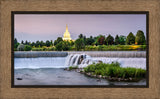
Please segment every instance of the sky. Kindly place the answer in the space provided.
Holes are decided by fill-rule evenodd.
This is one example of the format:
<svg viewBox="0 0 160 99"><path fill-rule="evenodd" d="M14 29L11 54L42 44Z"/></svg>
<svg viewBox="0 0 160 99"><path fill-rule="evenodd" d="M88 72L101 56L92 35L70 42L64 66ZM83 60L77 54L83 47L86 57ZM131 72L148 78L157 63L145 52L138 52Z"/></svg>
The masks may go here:
<svg viewBox="0 0 160 99"><path fill-rule="evenodd" d="M110 33L114 38L118 33L118 35L122 35L127 36L131 31L135 36L138 30L142 30L146 37L146 15L144 14L15 14L14 21L14 35L16 39L17 37L18 42L24 41L26 40L32 42L34 42L38 40L42 40L44 41L49 40L53 40L53 41L57 39L57 37L63 37L66 28L66 24L68 25L68 29L71 35L71 38L75 40L76 39L77 39L79 34L82 34L86 36L86 37L102 35L108 36Z"/></svg>

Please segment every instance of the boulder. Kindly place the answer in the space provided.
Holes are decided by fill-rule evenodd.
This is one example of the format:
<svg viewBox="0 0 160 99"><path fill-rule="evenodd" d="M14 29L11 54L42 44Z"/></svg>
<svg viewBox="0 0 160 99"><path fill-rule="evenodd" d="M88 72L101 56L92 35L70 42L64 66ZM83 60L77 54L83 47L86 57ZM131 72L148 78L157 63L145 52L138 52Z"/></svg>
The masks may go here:
<svg viewBox="0 0 160 99"><path fill-rule="evenodd" d="M15 78L18 80L22 80L22 78Z"/></svg>

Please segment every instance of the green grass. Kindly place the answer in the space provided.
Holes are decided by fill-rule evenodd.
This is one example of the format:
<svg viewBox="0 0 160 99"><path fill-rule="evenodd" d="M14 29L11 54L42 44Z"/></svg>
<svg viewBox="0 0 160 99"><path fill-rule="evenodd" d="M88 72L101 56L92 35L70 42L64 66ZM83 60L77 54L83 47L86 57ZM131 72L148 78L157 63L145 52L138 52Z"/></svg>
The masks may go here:
<svg viewBox="0 0 160 99"><path fill-rule="evenodd" d="M70 70L74 69L78 69L78 66L70 66L69 69Z"/></svg>
<svg viewBox="0 0 160 99"><path fill-rule="evenodd" d="M133 51L142 50L146 50L146 45L101 45L95 46L87 45L86 44L85 49L80 49L80 51ZM32 51L56 51L56 48L54 47L39 47L41 48L37 47L35 48L33 47L32 46ZM73 46L71 47L66 51L76 51L76 50L75 46ZM14 50L16 51L16 47Z"/></svg>
<svg viewBox="0 0 160 99"><path fill-rule="evenodd" d="M85 51L122 51L129 50L127 51L138 50L146 50L146 45L99 45L97 46L85 46Z"/></svg>
<svg viewBox="0 0 160 99"><path fill-rule="evenodd" d="M137 78L145 78L146 70L138 68L127 67L125 68L120 67L120 64L117 62L114 63L108 64L103 63L93 64L92 64L84 68L84 71L87 72L91 72L93 74L105 76L115 77L122 78L130 78L128 77Z"/></svg>

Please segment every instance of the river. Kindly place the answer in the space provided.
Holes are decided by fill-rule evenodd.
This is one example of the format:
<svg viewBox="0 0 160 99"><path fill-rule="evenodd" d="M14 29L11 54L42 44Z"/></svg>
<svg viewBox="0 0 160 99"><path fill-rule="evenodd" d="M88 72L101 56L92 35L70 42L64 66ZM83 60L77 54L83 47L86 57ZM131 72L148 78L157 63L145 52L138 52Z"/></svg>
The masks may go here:
<svg viewBox="0 0 160 99"><path fill-rule="evenodd" d="M146 80L144 79L138 82L113 82L103 79L100 81L97 80L97 78L91 78L79 73L72 71L65 71L64 68L68 67L68 63L75 62L73 63L74 65L76 60L78 60L78 55L77 57L75 53L74 56L76 58L69 59L69 55L65 57L46 57L26 58L14 58L14 77L15 81L14 84L17 85L146 85ZM121 65L121 67L133 67L146 69L146 58L133 58L107 57L88 57L80 64L77 65L84 67L87 64L81 64L83 63L87 63L84 61L90 60L94 61L96 60L100 60L106 63L110 63L114 61L116 62L116 61L120 63ZM17 78L22 78L22 80L17 80ZM71 58L71 53L70 56Z"/></svg>

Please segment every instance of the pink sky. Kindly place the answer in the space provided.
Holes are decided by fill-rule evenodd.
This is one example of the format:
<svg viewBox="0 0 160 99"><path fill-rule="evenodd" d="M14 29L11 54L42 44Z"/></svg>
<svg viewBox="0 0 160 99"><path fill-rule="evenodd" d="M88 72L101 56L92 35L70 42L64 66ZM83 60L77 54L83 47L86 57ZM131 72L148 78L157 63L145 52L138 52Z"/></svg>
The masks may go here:
<svg viewBox="0 0 160 99"><path fill-rule="evenodd" d="M53 41L58 37L62 37L65 30L66 24L68 24L68 28L72 38L77 40L78 35L81 33L87 36L87 37L92 36L96 36L101 34L106 36L110 34L114 36L117 34L120 35L124 35L126 36L131 32L136 35L136 31L140 30L144 31L145 34L146 32L146 15L144 14L95 14L84 14L86 15L78 14L16 14L15 17L15 36L18 40L19 42L22 40L34 41L41 40L45 41L48 40L53 40Z"/></svg>

